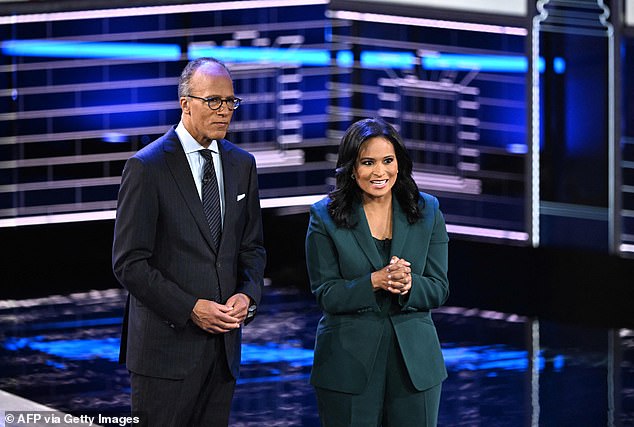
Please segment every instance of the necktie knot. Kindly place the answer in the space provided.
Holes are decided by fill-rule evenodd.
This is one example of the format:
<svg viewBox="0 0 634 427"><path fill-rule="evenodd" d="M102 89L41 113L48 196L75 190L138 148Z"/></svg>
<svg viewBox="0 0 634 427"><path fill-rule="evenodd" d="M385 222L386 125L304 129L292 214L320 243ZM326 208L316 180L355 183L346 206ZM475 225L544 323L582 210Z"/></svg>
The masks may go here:
<svg viewBox="0 0 634 427"><path fill-rule="evenodd" d="M203 158L207 161L211 160L212 158L212 151L208 149L200 149L199 152Z"/></svg>

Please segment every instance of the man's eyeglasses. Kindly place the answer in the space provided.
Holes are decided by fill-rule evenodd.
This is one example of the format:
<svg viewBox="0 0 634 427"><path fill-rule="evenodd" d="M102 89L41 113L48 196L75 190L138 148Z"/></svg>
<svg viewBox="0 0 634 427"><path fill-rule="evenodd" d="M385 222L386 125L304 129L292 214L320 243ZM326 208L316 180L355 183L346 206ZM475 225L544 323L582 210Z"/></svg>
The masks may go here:
<svg viewBox="0 0 634 427"><path fill-rule="evenodd" d="M217 110L221 108L224 102L229 110L234 110L238 108L242 102L242 98L233 97L223 98L215 96L206 98L190 95L185 95L188 97L199 99L205 102L211 110Z"/></svg>

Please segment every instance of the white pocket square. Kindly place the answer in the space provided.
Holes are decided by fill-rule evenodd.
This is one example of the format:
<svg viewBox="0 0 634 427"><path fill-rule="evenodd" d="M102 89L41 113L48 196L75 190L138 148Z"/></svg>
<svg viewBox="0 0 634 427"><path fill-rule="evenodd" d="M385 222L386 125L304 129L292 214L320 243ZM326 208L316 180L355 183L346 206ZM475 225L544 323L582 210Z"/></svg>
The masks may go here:
<svg viewBox="0 0 634 427"><path fill-rule="evenodd" d="M244 194L239 194L237 197L237 201L239 201L245 198L245 194L243 193Z"/></svg>

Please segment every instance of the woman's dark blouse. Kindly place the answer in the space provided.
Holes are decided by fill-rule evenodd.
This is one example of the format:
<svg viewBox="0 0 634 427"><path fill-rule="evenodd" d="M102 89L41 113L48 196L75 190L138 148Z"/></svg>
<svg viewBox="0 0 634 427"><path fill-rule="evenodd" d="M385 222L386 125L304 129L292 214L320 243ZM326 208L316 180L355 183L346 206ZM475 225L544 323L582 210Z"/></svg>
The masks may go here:
<svg viewBox="0 0 634 427"><path fill-rule="evenodd" d="M398 303L398 296L382 289L374 293L382 314L386 316L391 313L393 314L400 311L400 307ZM383 265L387 265L391 258L391 239L380 240L374 237L373 239L383 262Z"/></svg>

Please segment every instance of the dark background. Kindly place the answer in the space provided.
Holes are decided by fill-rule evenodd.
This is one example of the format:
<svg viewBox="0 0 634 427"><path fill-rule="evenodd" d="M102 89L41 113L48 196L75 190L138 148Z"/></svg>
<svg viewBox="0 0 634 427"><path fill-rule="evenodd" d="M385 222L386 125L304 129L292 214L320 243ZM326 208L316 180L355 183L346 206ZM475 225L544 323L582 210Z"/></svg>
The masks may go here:
<svg viewBox="0 0 634 427"><path fill-rule="evenodd" d="M452 238L449 247L449 273L451 294L447 305L478 308L564 321L613 327L634 327L632 281L634 277L634 264L631 260L592 251L566 248L536 248L481 242ZM7 280L2 288L3 298L28 298L96 289L106 289L119 286L111 271L110 262L114 221L92 221L80 223L34 226L0 230L0 239L7 250L2 259L2 271ZM308 293L308 287L303 244L308 221L308 213L278 216L274 209L264 210L265 244L268 254L266 277L270 278L272 287L296 287Z"/></svg>

